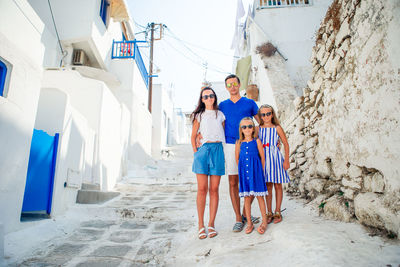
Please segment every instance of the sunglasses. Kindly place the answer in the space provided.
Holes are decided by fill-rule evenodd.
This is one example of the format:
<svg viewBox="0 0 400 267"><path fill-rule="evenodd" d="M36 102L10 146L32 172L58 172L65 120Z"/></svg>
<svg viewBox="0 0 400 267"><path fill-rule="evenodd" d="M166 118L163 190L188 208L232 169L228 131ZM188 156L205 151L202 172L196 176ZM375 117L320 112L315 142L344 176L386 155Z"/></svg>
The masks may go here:
<svg viewBox="0 0 400 267"><path fill-rule="evenodd" d="M232 86L236 86L240 85L236 82L234 82L226 84L227 89L228 88L231 88Z"/></svg>
<svg viewBox="0 0 400 267"><path fill-rule="evenodd" d="M207 100L208 98L213 99L215 98L215 94L211 94L209 95L204 95L203 94L202 99Z"/></svg>
<svg viewBox="0 0 400 267"><path fill-rule="evenodd" d="M272 112L269 112L265 113L260 113L261 117L270 116L272 115Z"/></svg>
<svg viewBox="0 0 400 267"><path fill-rule="evenodd" d="M253 125L242 125L241 128L245 130L247 128L252 129L253 127Z"/></svg>

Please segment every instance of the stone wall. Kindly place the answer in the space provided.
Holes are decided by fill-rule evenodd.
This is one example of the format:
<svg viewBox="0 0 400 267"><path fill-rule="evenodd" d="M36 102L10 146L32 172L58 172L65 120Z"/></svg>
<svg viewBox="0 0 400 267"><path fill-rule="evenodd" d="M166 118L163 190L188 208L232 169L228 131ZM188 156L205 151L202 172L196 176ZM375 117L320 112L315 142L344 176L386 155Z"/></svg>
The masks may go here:
<svg viewBox="0 0 400 267"><path fill-rule="evenodd" d="M334 0L318 32L312 55L313 72L302 97L295 99L295 113L285 124L289 139L291 167L290 172L292 180L287 189L290 194L300 196L310 200L312 205L331 218L346 221L358 220L362 224L386 231L391 235L400 236L400 76L400 2L396 0Z"/></svg>

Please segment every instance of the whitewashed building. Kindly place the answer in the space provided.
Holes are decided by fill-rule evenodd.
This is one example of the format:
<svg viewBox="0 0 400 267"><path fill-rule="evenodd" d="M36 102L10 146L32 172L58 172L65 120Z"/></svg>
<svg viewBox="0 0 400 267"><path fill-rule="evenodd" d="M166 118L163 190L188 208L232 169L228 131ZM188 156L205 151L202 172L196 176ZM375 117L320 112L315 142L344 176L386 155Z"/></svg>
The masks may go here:
<svg viewBox="0 0 400 267"><path fill-rule="evenodd" d="M78 191L83 184L89 184L102 191L110 191L130 166L151 158L151 146L152 116L148 109L148 75L139 50L140 43L134 39L133 26L125 0L98 0L72 1L54 0L48 1L16 0L12 1L0 1L0 191L0 232L9 233L22 227L20 222L21 214L38 212L53 216L62 213L76 200ZM39 182L36 177L47 177ZM42 193L37 187L46 188Z"/></svg>
<svg viewBox="0 0 400 267"><path fill-rule="evenodd" d="M173 114L174 112L174 108L172 100L172 92L167 90L160 84L153 85L152 102L152 113L153 117L152 132L152 154L153 158L157 159L161 158L162 151L167 149L167 147L172 145L174 139L173 137L174 133L173 122L174 118Z"/></svg>
<svg viewBox="0 0 400 267"><path fill-rule="evenodd" d="M241 58L234 62L234 68L242 81L243 90L250 84L258 85L259 93L259 100L260 104L268 103L273 105L283 117L293 109L292 100L302 94L302 90L306 85L311 76L312 66L310 61L312 49L315 43L315 35L324 16L332 0L255 0L252 7L250 7L244 20L244 12L238 8L237 21L237 27L232 46L235 50L235 55ZM259 52L268 43L272 44L277 50L272 56L266 56Z"/></svg>

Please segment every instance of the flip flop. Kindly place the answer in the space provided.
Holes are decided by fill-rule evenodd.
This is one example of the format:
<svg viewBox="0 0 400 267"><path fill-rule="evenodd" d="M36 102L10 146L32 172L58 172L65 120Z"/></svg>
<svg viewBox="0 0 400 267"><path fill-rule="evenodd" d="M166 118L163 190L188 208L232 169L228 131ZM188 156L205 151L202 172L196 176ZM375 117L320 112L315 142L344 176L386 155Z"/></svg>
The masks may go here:
<svg viewBox="0 0 400 267"><path fill-rule="evenodd" d="M212 238L218 235L218 233L215 229L214 227L209 226L208 229L208 237L211 238Z"/></svg>
<svg viewBox="0 0 400 267"><path fill-rule="evenodd" d="M254 229L254 224L250 225L252 226L247 226L245 232L246 234L250 234Z"/></svg>
<svg viewBox="0 0 400 267"><path fill-rule="evenodd" d="M260 223L260 225L257 229L258 233L260 234L264 234L266 229L266 225L265 227L263 222L261 225Z"/></svg>
<svg viewBox="0 0 400 267"><path fill-rule="evenodd" d="M251 220L253 224L255 224L259 223L260 217L255 217L251 216ZM243 223L247 223L247 219L243 214L242 216L242 221Z"/></svg>
<svg viewBox="0 0 400 267"><path fill-rule="evenodd" d="M242 231L244 226L243 222L236 222L233 228L233 232L238 232Z"/></svg>
<svg viewBox="0 0 400 267"><path fill-rule="evenodd" d="M206 238L207 236L206 232L205 234L205 229L204 227L200 229L198 233L198 238L201 239L201 240Z"/></svg>

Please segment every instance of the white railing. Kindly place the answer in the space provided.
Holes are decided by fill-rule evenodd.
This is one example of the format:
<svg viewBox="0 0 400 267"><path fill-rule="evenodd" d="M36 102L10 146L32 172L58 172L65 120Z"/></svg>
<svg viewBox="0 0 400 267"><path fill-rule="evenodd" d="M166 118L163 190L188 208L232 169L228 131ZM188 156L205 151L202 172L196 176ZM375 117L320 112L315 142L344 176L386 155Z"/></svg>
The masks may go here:
<svg viewBox="0 0 400 267"><path fill-rule="evenodd" d="M311 5L312 0L260 0L260 8L269 8L284 7L303 6L307 6Z"/></svg>

